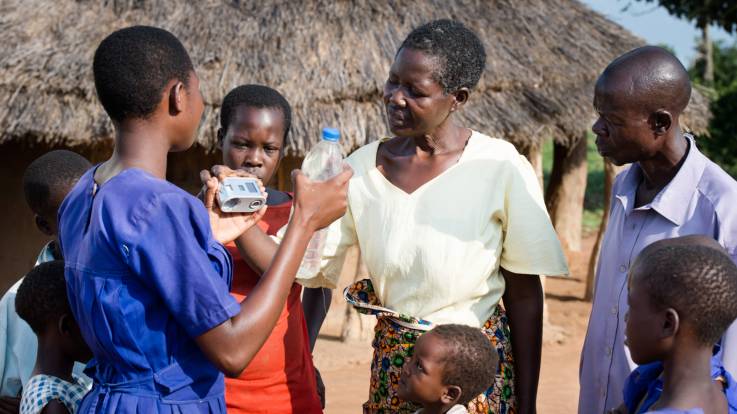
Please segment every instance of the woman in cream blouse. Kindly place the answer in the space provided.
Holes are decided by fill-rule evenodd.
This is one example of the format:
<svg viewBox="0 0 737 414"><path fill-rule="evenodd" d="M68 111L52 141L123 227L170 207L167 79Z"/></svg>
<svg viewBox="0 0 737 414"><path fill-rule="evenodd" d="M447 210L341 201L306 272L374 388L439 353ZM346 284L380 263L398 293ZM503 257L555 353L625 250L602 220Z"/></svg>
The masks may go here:
<svg viewBox="0 0 737 414"><path fill-rule="evenodd" d="M397 313L377 329L377 339L395 336L401 328L396 323L412 318L434 324L455 323L484 328L495 344L506 341L505 317L495 314L503 297L512 338L514 390L504 377L496 381L497 390L487 392L488 412L534 413L541 353L543 296L538 274L561 275L569 273L560 245L546 211L538 181L530 164L508 143L458 125L454 115L465 105L485 66L485 51L478 37L460 23L442 19L414 29L399 48L385 84L383 97L393 138L382 139L360 148L346 160L355 171L349 186L349 207L346 215L329 229L321 273L299 282L308 287L336 287L347 248L358 244L370 276L370 282L356 285L346 293L350 301L373 302L369 309ZM391 369L411 351L390 338L383 344L376 340L371 394L364 408L373 412L401 412L415 409L396 398L393 371L385 367L387 358ZM479 411L485 398L477 398L468 405L470 411ZM509 368L501 367L503 376L510 378ZM503 356L502 364L510 362L510 356Z"/></svg>
<svg viewBox="0 0 737 414"><path fill-rule="evenodd" d="M488 392L479 396L459 396L457 402L466 405L470 412L508 413L534 413L541 354L543 298L539 275L563 275L568 273L564 255L545 208L540 187L531 165L508 142L487 136L458 124L455 115L466 104L483 71L486 55L479 38L462 24L448 20L436 20L413 30L399 48L385 84L383 97L392 137L363 146L346 159L355 172L350 182L347 214L329 228L321 272L298 281L306 287L336 287L348 247L358 245L371 278L345 290L346 298L360 310L378 315L369 399L364 405L364 412L387 413L413 413L418 407L396 397L402 367L410 356L415 339L434 324L457 323L481 328L500 352L500 369ZM503 299L507 314L498 303Z"/></svg>

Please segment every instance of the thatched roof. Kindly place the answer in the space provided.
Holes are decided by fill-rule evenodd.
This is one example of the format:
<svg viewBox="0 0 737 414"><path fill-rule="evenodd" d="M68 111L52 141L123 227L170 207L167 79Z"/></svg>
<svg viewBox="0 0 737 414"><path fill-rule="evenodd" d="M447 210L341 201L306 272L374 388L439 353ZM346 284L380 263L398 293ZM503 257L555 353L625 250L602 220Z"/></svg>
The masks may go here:
<svg viewBox="0 0 737 414"><path fill-rule="evenodd" d="M199 143L212 149L221 99L230 88L243 83L265 83L282 91L296 110L291 154L301 154L317 138L322 125L339 126L344 133L346 147L354 148L387 133L380 95L393 55L404 36L414 27L433 19L447 17L461 20L480 34L488 52L488 64L480 85L462 114L469 126L510 140L522 148L550 137L564 143L588 129L593 118L591 104L594 79L612 58L644 42L575 0L473 0L301 1L275 0L252 1L112 0L5 0L0 3L0 117L0 143L12 140L72 145L110 141L112 128L96 99L91 74L92 55L97 44L113 30L135 24L157 25L173 32L181 39L194 59L207 105L205 127L200 131ZM687 121L692 129L703 132L708 116L706 100L696 92Z"/></svg>

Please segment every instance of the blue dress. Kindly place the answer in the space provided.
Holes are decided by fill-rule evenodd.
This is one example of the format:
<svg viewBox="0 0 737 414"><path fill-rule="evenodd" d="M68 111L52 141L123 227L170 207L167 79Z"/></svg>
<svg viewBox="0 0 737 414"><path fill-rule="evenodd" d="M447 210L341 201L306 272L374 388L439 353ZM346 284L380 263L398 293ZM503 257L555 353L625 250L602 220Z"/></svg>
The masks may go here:
<svg viewBox="0 0 737 414"><path fill-rule="evenodd" d="M93 182L94 168L85 174L64 201L59 212L59 240L66 263L65 274L70 305L93 357L86 370L94 381L93 389L82 402L79 413L225 413L223 375L212 365L194 342L195 338L239 313L240 305L229 294L232 266L231 258L223 246L213 239L206 210L200 201L173 185L137 169L125 170L99 187Z"/></svg>

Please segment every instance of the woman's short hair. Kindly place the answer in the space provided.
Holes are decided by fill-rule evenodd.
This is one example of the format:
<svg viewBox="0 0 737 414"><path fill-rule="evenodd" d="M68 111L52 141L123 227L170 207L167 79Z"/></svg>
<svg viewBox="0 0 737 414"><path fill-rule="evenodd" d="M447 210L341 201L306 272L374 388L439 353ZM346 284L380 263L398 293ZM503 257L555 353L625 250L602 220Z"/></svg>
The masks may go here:
<svg viewBox="0 0 737 414"><path fill-rule="evenodd" d="M436 80L440 83L446 93L454 92L464 87L470 89L476 86L485 67L486 53L483 45L480 39L475 33L459 22L447 19L442 19L430 22L418 27L411 32L403 42L398 50L397 54L404 48L414 49L425 53L438 59L439 67Z"/></svg>

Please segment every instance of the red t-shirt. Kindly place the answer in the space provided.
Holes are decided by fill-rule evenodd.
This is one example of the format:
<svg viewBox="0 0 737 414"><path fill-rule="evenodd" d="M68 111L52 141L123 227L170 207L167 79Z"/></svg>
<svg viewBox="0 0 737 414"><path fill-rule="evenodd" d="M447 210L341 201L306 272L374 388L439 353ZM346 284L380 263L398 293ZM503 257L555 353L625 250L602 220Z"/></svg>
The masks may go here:
<svg viewBox="0 0 737 414"><path fill-rule="evenodd" d="M237 378L225 378L225 397L228 414L246 414L266 413L281 414L322 413L320 402L317 392L309 341L301 300L301 286L295 283L292 287L285 307L268 339L241 375ZM256 272L241 258L236 246L232 243L226 246L233 258L234 266L231 294L239 301L243 300L258 283L261 274ZM279 205L269 206L263 218L257 225L268 234L273 235L288 222L292 203L291 201Z"/></svg>

